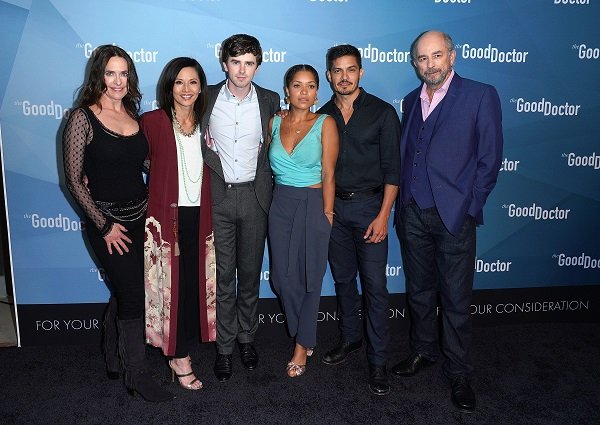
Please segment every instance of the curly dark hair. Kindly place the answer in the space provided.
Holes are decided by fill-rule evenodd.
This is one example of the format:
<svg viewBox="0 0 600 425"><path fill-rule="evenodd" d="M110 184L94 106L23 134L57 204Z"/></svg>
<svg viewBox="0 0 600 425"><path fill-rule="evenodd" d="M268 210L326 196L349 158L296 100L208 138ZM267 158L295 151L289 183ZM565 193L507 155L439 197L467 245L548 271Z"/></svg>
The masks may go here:
<svg viewBox="0 0 600 425"><path fill-rule="evenodd" d="M139 81L135 66L131 58L126 51L119 47L114 45L101 45L94 50L90 59L89 70L86 80L80 89L77 103L75 104L79 107L94 105L101 109L100 99L103 93L107 88L104 82L104 75L105 69L109 60L114 57L122 57L127 63L129 75L128 78L128 91L122 101L127 112L132 118L136 119L139 114L142 95L139 90Z"/></svg>

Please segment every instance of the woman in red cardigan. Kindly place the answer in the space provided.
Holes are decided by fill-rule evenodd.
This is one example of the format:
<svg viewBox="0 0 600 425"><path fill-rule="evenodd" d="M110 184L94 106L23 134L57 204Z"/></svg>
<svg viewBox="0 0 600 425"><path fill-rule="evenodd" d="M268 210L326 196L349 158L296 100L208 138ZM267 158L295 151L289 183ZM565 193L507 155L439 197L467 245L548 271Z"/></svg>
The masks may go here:
<svg viewBox="0 0 600 425"><path fill-rule="evenodd" d="M189 353L191 344L198 341L214 341L216 335L215 284L216 272L211 217L210 186L210 173L206 170L202 159L200 121L206 105L204 94L206 79L203 69L194 58L180 57L170 61L163 70L158 85L158 97L159 109L143 114L140 124L149 144L149 195L145 234L146 338L149 343L160 348L169 359L169 366L183 388L198 391L203 385L194 374Z"/></svg>

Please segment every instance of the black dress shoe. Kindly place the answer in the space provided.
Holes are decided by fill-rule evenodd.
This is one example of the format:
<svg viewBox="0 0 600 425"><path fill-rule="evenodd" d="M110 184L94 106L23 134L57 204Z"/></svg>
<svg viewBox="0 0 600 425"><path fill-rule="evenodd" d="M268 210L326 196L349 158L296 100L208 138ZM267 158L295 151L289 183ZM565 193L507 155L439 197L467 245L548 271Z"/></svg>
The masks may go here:
<svg viewBox="0 0 600 425"><path fill-rule="evenodd" d="M349 354L359 350L363 341L359 341L353 342L349 342L341 341L340 344L325 354L322 359L322 362L328 365L335 365L344 362L346 358Z"/></svg>
<svg viewBox="0 0 600 425"><path fill-rule="evenodd" d="M253 370L257 367L258 359L258 355L255 349L251 343L240 343L240 349L241 361L244 367L249 370Z"/></svg>
<svg viewBox="0 0 600 425"><path fill-rule="evenodd" d="M435 363L434 361L428 359L417 353L413 353L413 354L393 367L391 370L393 374L400 376L413 376L422 369L431 365Z"/></svg>
<svg viewBox="0 0 600 425"><path fill-rule="evenodd" d="M214 367L214 371L215 375L220 382L224 382L231 378L232 374L232 355L217 354Z"/></svg>
<svg viewBox="0 0 600 425"><path fill-rule="evenodd" d="M454 405L461 411L467 413L471 413L475 410L476 404L476 400L475 395L470 385L468 378L464 376L457 376L451 380L451 390L452 388L451 398Z"/></svg>
<svg viewBox="0 0 600 425"><path fill-rule="evenodd" d="M369 367L370 374L369 379L369 390L374 394L380 396L386 395L390 392L390 388L389 384L387 371L386 366L378 366L370 364Z"/></svg>

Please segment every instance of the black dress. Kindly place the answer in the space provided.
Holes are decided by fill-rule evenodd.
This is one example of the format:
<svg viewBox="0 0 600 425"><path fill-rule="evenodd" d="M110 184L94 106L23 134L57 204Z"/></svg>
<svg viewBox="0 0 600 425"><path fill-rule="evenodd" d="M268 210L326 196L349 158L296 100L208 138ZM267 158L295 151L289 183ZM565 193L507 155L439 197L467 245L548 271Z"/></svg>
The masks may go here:
<svg viewBox="0 0 600 425"><path fill-rule="evenodd" d="M148 152L148 146L145 137L141 131L129 136L123 136L105 128L89 108L79 108L71 111L63 136L63 153L67 187L86 215L86 233L91 246L107 276L118 302L118 314L120 319L131 319L143 317L144 307L143 257L144 226L147 197L147 190L142 174L144 161ZM133 241L128 245L129 251L120 255L115 249L110 256L104 238L115 221L127 229L126 235ZM83 175L87 176L88 181L87 188L82 181Z"/></svg>

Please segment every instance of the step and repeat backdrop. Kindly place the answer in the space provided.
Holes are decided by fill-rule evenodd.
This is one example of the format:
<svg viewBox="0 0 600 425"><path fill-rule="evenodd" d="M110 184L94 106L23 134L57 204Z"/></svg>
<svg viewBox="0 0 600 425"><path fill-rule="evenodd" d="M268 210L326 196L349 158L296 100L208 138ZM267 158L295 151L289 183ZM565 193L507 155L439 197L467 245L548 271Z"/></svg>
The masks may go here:
<svg viewBox="0 0 600 425"><path fill-rule="evenodd" d="M78 86L83 82L86 64L95 46L114 43L124 48L133 58L139 75L145 112L156 108L155 86L162 68L174 56L193 56L203 65L210 84L224 79L218 58L221 42L231 34L243 32L257 36L264 50L263 63L254 81L283 95L283 74L293 64L307 63L317 67L323 81L319 95L322 103L333 94L325 79L325 52L331 46L348 42L360 48L365 71L362 87L395 106L402 115L403 96L420 84L409 59L410 43L425 29L440 29L453 35L457 56L455 68L460 75L495 85L502 101L505 142L503 160L498 183L485 208L486 224L479 228L473 313L476 324L555 320L598 320L600 313L600 103L597 86L600 70L600 0L175 0L168 2L156 0L15 0L0 2L1 51L0 72L0 130L12 272L20 345L82 342L96 340L100 329L102 312L109 295L102 269L96 264L86 245L82 216L64 186L61 134ZM389 315L400 335L407 320L404 295L405 289L398 240L392 230L387 269L388 287L394 298ZM266 250L260 289L262 331L284 334L284 319L269 283L269 267ZM335 326L337 319L333 283L328 272L322 290L321 326Z"/></svg>

